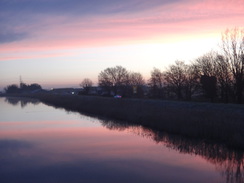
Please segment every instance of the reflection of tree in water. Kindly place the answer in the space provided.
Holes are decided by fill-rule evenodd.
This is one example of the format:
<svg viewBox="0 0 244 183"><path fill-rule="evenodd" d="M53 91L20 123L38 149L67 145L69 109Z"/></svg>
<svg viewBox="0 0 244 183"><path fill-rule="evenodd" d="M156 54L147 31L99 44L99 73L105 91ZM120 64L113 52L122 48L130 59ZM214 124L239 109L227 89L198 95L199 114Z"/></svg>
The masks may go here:
<svg viewBox="0 0 244 183"><path fill-rule="evenodd" d="M35 99L25 98L11 97L7 97L6 99L5 97L5 102L9 103L10 104L15 106L20 104L21 108L23 108L28 104L30 103L36 105L40 103L39 101Z"/></svg>
<svg viewBox="0 0 244 183"><path fill-rule="evenodd" d="M15 106L18 105L19 102L20 101L15 98L5 98L5 102L9 103L10 104Z"/></svg>
<svg viewBox="0 0 244 183"><path fill-rule="evenodd" d="M117 130L121 131L126 130L130 131L133 133L143 137L151 139L158 144L162 144L171 149L177 150L181 153L184 153L198 155L202 157L211 163L215 165L217 170L221 172L221 173L225 178L227 183L244 183L244 152L227 148L225 145L212 142L207 142L203 140L196 139L192 139L176 135L171 135L167 133L154 130L136 125L132 125L127 123L110 121L103 121L102 125L112 130Z"/></svg>
<svg viewBox="0 0 244 183"><path fill-rule="evenodd" d="M211 142L206 142L198 140L185 139L183 138L178 136L174 137L175 136L165 135L169 137L168 138L167 141L162 140L162 142L166 142L167 146L178 151L182 153L186 153L190 154L199 155L216 166L216 169L221 172L226 179L226 183L243 183L244 181L244 156L243 152L235 150L231 150L222 145ZM161 139L159 138L157 137L157 139Z"/></svg>

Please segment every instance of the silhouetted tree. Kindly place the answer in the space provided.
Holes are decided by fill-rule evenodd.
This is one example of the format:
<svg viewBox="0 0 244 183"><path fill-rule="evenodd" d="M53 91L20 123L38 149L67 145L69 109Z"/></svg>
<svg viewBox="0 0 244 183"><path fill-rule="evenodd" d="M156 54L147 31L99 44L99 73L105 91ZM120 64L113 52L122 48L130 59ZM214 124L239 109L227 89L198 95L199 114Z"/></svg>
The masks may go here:
<svg viewBox="0 0 244 183"><path fill-rule="evenodd" d="M200 57L196 59L195 64L198 68L201 73L201 75L211 76L215 76L216 75L216 71L217 67L216 60L217 53L212 51L212 52L207 53L202 56L200 56Z"/></svg>
<svg viewBox="0 0 244 183"><path fill-rule="evenodd" d="M32 83L34 84L27 85L29 91L40 90L42 89L41 85L40 85L36 83Z"/></svg>
<svg viewBox="0 0 244 183"><path fill-rule="evenodd" d="M13 85L9 85L4 89L6 93L11 94L15 93L19 93L20 91L17 85L15 84L11 84Z"/></svg>
<svg viewBox="0 0 244 183"><path fill-rule="evenodd" d="M185 96L187 100L191 100L193 94L197 93L199 91L200 87L200 72L197 66L193 64L189 65L187 65L186 72L186 79L183 90L184 90Z"/></svg>
<svg viewBox="0 0 244 183"><path fill-rule="evenodd" d="M163 98L164 95L163 90L163 83L164 79L163 74L159 69L155 68L154 68L152 72L151 70L151 76L148 82L148 84L150 88L150 95L154 98Z"/></svg>
<svg viewBox="0 0 244 183"><path fill-rule="evenodd" d="M178 99L182 99L182 94L183 90L186 85L187 79L187 65L182 61L176 61L174 65L170 65L168 69L165 71L164 75L166 83L167 88L169 88L171 92L175 93Z"/></svg>
<svg viewBox="0 0 244 183"><path fill-rule="evenodd" d="M140 74L142 73L134 72L130 72L128 76L129 76L129 84L132 85L139 86L140 85L144 85L145 83L145 82L142 75Z"/></svg>
<svg viewBox="0 0 244 183"><path fill-rule="evenodd" d="M197 59L196 60L194 64L196 64L199 70L201 75L212 76L216 77L217 81L217 88L216 97L220 96L220 101L228 103L230 98L234 98L233 85L233 76L230 65L227 58L224 56L212 51L202 56Z"/></svg>
<svg viewBox="0 0 244 183"><path fill-rule="evenodd" d="M145 84L145 82L142 75L140 74L142 73L134 72L130 72L128 75L128 81L127 85L128 91L130 96L143 97L144 93L143 91L143 87Z"/></svg>
<svg viewBox="0 0 244 183"><path fill-rule="evenodd" d="M25 83L21 81L20 84L20 90L23 91L28 90L28 85Z"/></svg>
<svg viewBox="0 0 244 183"><path fill-rule="evenodd" d="M34 83L29 85L25 83L22 82L20 85L20 92L24 93L27 92L32 92L33 91L42 89L41 85Z"/></svg>
<svg viewBox="0 0 244 183"><path fill-rule="evenodd" d="M217 79L216 74L217 76L217 64L216 60L217 56L217 53L213 51L210 52L205 54L196 59L194 64L197 66L200 74L200 80L202 91L205 95L206 97L211 99L211 101L212 103L215 96L216 98L217 92L217 84L216 82L213 86L213 83L211 83L211 78L215 78L217 83Z"/></svg>
<svg viewBox="0 0 244 183"><path fill-rule="evenodd" d="M226 103L230 102L229 101L230 96L232 92L232 87L231 87L233 84L232 80L231 71L227 61L224 60L226 59L225 57L221 55L217 55L216 60L217 67L216 68L216 74L219 87L221 100Z"/></svg>
<svg viewBox="0 0 244 183"><path fill-rule="evenodd" d="M207 97L211 99L211 102L215 101L214 100L215 95L216 97L216 86L217 80L215 76L211 76L204 75L200 77L202 78L201 79L200 81L202 85L203 89L204 90Z"/></svg>
<svg viewBox="0 0 244 183"><path fill-rule="evenodd" d="M244 29L239 30L238 28L233 28L235 29L227 29L222 35L222 49L224 53L225 58L224 61L228 64L233 75L235 92L236 94L236 99L237 103L242 103L243 95L243 91L244 85L243 87L244 79Z"/></svg>
<svg viewBox="0 0 244 183"><path fill-rule="evenodd" d="M36 90L40 90L42 89L41 85L35 83L30 85L24 84L26 83L21 82L20 84L20 88L15 84L10 85L5 88L5 92L8 93L25 93L32 92Z"/></svg>
<svg viewBox="0 0 244 183"><path fill-rule="evenodd" d="M115 66L117 67L108 68L104 70L101 72L100 73L98 77L99 86L100 86L107 90L108 94L109 93L113 92L114 95L117 95L119 91L120 92L123 93L123 87L126 86L126 85L128 81L128 71L124 68L121 66Z"/></svg>
<svg viewBox="0 0 244 183"><path fill-rule="evenodd" d="M83 80L80 84L80 85L83 89L83 94L88 94L91 87L92 87L93 83L90 79L86 78L84 79Z"/></svg>

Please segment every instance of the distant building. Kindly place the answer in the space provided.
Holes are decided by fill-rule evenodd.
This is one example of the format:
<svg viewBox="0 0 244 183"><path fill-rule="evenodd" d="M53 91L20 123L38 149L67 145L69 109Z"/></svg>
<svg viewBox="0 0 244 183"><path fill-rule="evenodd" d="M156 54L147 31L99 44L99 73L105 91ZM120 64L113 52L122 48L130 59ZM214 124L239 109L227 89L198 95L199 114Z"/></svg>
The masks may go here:
<svg viewBox="0 0 244 183"><path fill-rule="evenodd" d="M88 88L90 89L87 91L82 88L55 88L50 90L49 93L53 94L66 95L89 95L102 96L106 96L111 97L115 95L116 94L112 91L109 92L103 88L99 86L93 86ZM148 95L149 91L149 90L148 86L141 86L141 91L139 91L143 94L139 97L144 97ZM137 97L135 96L137 95L133 96L131 97Z"/></svg>
<svg viewBox="0 0 244 183"><path fill-rule="evenodd" d="M77 94L84 89L78 88L53 88L55 89L51 89L49 92L53 94L70 95Z"/></svg>

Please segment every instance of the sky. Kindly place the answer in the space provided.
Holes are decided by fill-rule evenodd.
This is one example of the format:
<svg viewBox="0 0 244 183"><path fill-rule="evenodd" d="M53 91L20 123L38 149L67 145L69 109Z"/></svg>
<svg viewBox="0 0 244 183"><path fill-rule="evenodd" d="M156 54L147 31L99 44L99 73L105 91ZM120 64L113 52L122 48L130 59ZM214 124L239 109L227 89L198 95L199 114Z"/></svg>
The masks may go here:
<svg viewBox="0 0 244 183"><path fill-rule="evenodd" d="M13 0L0 0L0 90L11 84L19 84L20 77L26 84L37 83L47 89L61 87L78 87L84 78L89 78L97 85L98 74L106 68L121 65L129 71L140 72L146 80L150 78L150 73L154 67L163 70L178 59L189 63L195 59L212 50L218 50L221 39L221 35L227 28L244 27L244 0L137 0Z"/></svg>

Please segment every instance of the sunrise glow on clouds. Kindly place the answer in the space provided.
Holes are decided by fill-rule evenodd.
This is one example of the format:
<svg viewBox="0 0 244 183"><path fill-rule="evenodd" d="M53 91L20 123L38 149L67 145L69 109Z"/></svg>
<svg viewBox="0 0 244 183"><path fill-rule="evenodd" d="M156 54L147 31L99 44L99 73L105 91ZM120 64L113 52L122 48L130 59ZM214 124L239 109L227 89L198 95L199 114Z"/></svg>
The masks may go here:
<svg viewBox="0 0 244 183"><path fill-rule="evenodd" d="M70 0L0 0L0 20L1 24L0 37L0 89L9 84L17 83L20 75L26 83L36 82L47 88L51 87L70 86L77 87L83 78L88 77L96 83L99 72L108 67L112 67L116 65L121 65L130 70L142 73L147 80L151 70L155 67L162 69L176 60L183 60L187 62L207 52L218 48L218 44L221 40L221 34L226 28L243 27L244 13L244 0L222 0L218 1L212 0L155 0L151 1L143 0L105 0L101 1L97 0L86 1Z"/></svg>

